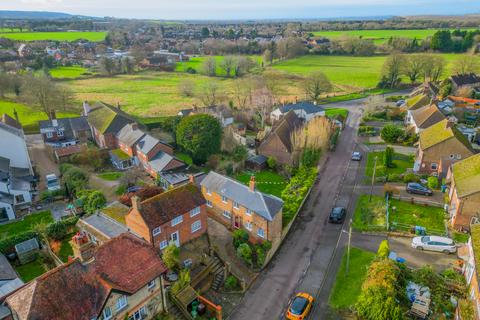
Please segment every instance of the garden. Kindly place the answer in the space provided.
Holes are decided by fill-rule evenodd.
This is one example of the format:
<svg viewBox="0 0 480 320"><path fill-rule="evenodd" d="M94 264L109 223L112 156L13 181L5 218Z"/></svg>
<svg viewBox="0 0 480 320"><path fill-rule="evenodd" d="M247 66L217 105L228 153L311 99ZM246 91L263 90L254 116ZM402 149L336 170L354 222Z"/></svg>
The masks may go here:
<svg viewBox="0 0 480 320"><path fill-rule="evenodd" d="M277 173L272 170L264 170L257 172L243 171L235 175L235 179L248 186L251 176L255 176L255 185L258 190L264 193L273 195L278 197L282 197L282 192L285 188L287 184L287 180L281 175Z"/></svg>
<svg viewBox="0 0 480 320"><path fill-rule="evenodd" d="M407 155L394 152L392 148L388 148L384 151L372 152L368 152L365 173L366 176L371 178L373 174L375 163L375 158L377 158L376 164L375 175L378 181L383 180L383 182L388 181L399 181L409 168L413 168L414 162L414 155Z"/></svg>
<svg viewBox="0 0 480 320"><path fill-rule="evenodd" d="M243 261L246 265L255 270L260 270L264 265L266 256L272 245L270 241L264 241L263 243L257 244L251 243L249 240L249 235L246 231L242 229L234 230L232 237L233 245L236 251L237 256Z"/></svg>

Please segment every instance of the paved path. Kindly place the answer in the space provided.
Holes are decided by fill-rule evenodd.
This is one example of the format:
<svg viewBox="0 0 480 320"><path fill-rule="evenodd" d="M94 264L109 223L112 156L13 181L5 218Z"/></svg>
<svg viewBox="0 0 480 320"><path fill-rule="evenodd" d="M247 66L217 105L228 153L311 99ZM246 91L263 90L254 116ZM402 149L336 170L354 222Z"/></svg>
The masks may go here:
<svg viewBox="0 0 480 320"><path fill-rule="evenodd" d="M46 189L45 180L45 176L52 173L57 175L58 178L59 174L58 167L49 154L44 143L42 138L40 134L35 134L33 135L26 135L25 137L31 160L36 169L37 172L40 177L39 186L39 190L42 191Z"/></svg>

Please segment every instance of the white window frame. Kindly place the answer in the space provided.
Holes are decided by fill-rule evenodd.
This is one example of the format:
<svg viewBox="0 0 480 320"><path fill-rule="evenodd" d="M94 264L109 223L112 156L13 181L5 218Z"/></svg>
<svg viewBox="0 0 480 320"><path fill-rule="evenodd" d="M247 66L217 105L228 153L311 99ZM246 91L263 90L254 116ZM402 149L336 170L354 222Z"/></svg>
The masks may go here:
<svg viewBox="0 0 480 320"><path fill-rule="evenodd" d="M127 296L123 295L117 299L116 306L116 311L118 311L124 309L128 304Z"/></svg>
<svg viewBox="0 0 480 320"><path fill-rule="evenodd" d="M246 215L251 216L252 215L252 211L250 209L246 208Z"/></svg>
<svg viewBox="0 0 480 320"><path fill-rule="evenodd" d="M198 220L196 221L191 224L191 232L192 234L198 231L202 228L201 221L202 220Z"/></svg>
<svg viewBox="0 0 480 320"><path fill-rule="evenodd" d="M265 238L265 233L263 229L262 228L258 228L257 233L258 236L262 238Z"/></svg>
<svg viewBox="0 0 480 320"><path fill-rule="evenodd" d="M63 130L59 130L58 132L57 130L57 136L62 137L64 136L64 131Z"/></svg>
<svg viewBox="0 0 480 320"><path fill-rule="evenodd" d="M160 242L159 247L160 245L160 250L161 250L165 249L168 245L168 241L166 240L164 240Z"/></svg>
<svg viewBox="0 0 480 320"><path fill-rule="evenodd" d="M108 320L112 318L113 314L111 308L108 306L106 306L103 311L102 313L103 317L103 320ZM109 316L106 311L108 310L109 312Z"/></svg>
<svg viewBox="0 0 480 320"><path fill-rule="evenodd" d="M251 231L252 231L252 223L248 221L244 223L246 224L244 225L246 230Z"/></svg>
<svg viewBox="0 0 480 320"><path fill-rule="evenodd" d="M198 206L199 207L196 207L190 211L190 217L193 217L199 214L200 214L201 210L202 209Z"/></svg>
<svg viewBox="0 0 480 320"><path fill-rule="evenodd" d="M51 132L47 132L46 135L47 138L52 138L53 137L53 133Z"/></svg>
<svg viewBox="0 0 480 320"><path fill-rule="evenodd" d="M177 217L173 219L172 218L171 225L172 227L177 225L183 222L183 215L181 215Z"/></svg>
<svg viewBox="0 0 480 320"><path fill-rule="evenodd" d="M222 195L221 198L223 203L227 203L228 202L228 198L226 196Z"/></svg>
<svg viewBox="0 0 480 320"><path fill-rule="evenodd" d="M233 201L233 208L238 209L240 208L239 203L235 201Z"/></svg>
<svg viewBox="0 0 480 320"><path fill-rule="evenodd" d="M206 205L211 208L213 207L213 203L209 200L206 200Z"/></svg>
<svg viewBox="0 0 480 320"><path fill-rule="evenodd" d="M154 288L156 285L155 279L151 281L147 284L147 288L150 289Z"/></svg>
<svg viewBox="0 0 480 320"><path fill-rule="evenodd" d="M231 219L231 212L227 210L223 210L223 216L226 218Z"/></svg>
<svg viewBox="0 0 480 320"><path fill-rule="evenodd" d="M161 234L161 228L159 227L157 227L152 230L152 234L153 236L157 236L157 235Z"/></svg>
<svg viewBox="0 0 480 320"><path fill-rule="evenodd" d="M432 171L433 170L438 170L438 164L436 163L431 163L430 167Z"/></svg>

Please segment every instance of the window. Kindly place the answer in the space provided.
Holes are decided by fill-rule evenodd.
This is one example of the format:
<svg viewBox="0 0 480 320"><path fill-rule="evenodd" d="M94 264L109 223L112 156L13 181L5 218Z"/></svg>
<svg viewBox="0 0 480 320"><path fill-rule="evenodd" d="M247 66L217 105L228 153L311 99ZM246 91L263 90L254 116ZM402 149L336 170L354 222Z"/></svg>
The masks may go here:
<svg viewBox="0 0 480 320"><path fill-rule="evenodd" d="M155 281L156 280L153 280L149 282L147 286L148 289L150 289L154 288L156 284Z"/></svg>
<svg viewBox="0 0 480 320"><path fill-rule="evenodd" d="M457 154L456 156L457 160L460 160L462 158L461 154Z"/></svg>
<svg viewBox="0 0 480 320"><path fill-rule="evenodd" d="M262 228L258 228L257 233L258 236L262 238L266 237L265 236L264 231Z"/></svg>
<svg viewBox="0 0 480 320"><path fill-rule="evenodd" d="M128 320L141 320L146 318L147 313L146 312L146 308L144 307L142 307L136 311L130 316L129 315Z"/></svg>
<svg viewBox="0 0 480 320"><path fill-rule="evenodd" d="M238 202L234 201L233 203L233 207L237 209L239 208L239 206Z"/></svg>
<svg viewBox="0 0 480 320"><path fill-rule="evenodd" d="M222 202L227 203L228 200L227 197L226 197L222 195Z"/></svg>
<svg viewBox="0 0 480 320"><path fill-rule="evenodd" d="M199 220L192 223L191 228L191 233L193 233L201 229L201 221Z"/></svg>
<svg viewBox="0 0 480 320"><path fill-rule="evenodd" d="M182 221L183 223L183 216L179 216L175 218L174 218L171 223L171 226L174 226L180 224Z"/></svg>
<svg viewBox="0 0 480 320"><path fill-rule="evenodd" d="M224 210L223 212L223 216L229 219L231 219L231 212L227 210Z"/></svg>
<svg viewBox="0 0 480 320"><path fill-rule="evenodd" d="M246 214L250 216L251 216L252 212L251 210L247 208L246 210Z"/></svg>
<svg viewBox="0 0 480 320"><path fill-rule="evenodd" d="M94 235L89 233L90 239L94 244L97 244L97 239Z"/></svg>
<svg viewBox="0 0 480 320"><path fill-rule="evenodd" d="M103 318L104 320L108 320L112 318L112 312L110 307L106 307L103 311Z"/></svg>
<svg viewBox="0 0 480 320"><path fill-rule="evenodd" d="M152 232L153 236L156 236L160 234L161 232L161 228L159 227L155 228L154 228Z"/></svg>
<svg viewBox="0 0 480 320"><path fill-rule="evenodd" d="M252 223L250 222L246 222L245 224L245 228L249 231L253 230L252 229Z"/></svg>
<svg viewBox="0 0 480 320"><path fill-rule="evenodd" d="M455 155L454 154L450 154L449 158L450 156L450 159L454 159L455 157Z"/></svg>
<svg viewBox="0 0 480 320"><path fill-rule="evenodd" d="M116 310L118 311L122 309L127 306L127 297L124 295L123 295L117 300L116 305Z"/></svg>
<svg viewBox="0 0 480 320"><path fill-rule="evenodd" d="M190 212L190 217L193 217L199 214L200 214L200 207L197 207L193 209Z"/></svg>
<svg viewBox="0 0 480 320"><path fill-rule="evenodd" d="M53 137L53 133L51 132L47 132L46 134L47 138L52 138Z"/></svg>
<svg viewBox="0 0 480 320"><path fill-rule="evenodd" d="M57 136L62 137L64 136L64 132L65 131L61 130L57 132Z"/></svg>
<svg viewBox="0 0 480 320"><path fill-rule="evenodd" d="M438 167L437 163L432 163L431 166L432 171L433 170L437 170L438 168Z"/></svg>
<svg viewBox="0 0 480 320"><path fill-rule="evenodd" d="M21 203L25 202L24 196L21 194L17 195L15 195L16 204L17 203Z"/></svg>
<svg viewBox="0 0 480 320"><path fill-rule="evenodd" d="M161 250L165 249L168 245L168 242L165 240L164 240L160 242L160 248Z"/></svg>
<svg viewBox="0 0 480 320"><path fill-rule="evenodd" d="M211 208L212 206L213 208L213 205L211 201L209 200L207 200L206 203L207 206Z"/></svg>

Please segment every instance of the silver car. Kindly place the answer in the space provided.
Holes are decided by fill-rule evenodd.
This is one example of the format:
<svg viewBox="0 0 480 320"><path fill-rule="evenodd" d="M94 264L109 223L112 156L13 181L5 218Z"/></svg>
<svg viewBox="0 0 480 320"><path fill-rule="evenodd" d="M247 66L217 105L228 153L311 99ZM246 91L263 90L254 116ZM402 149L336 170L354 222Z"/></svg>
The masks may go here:
<svg viewBox="0 0 480 320"><path fill-rule="evenodd" d="M414 237L411 244L412 248L420 250L425 250L441 252L449 254L450 253L455 253L457 249L455 244L453 240L449 238L437 236L420 236L418 237Z"/></svg>

